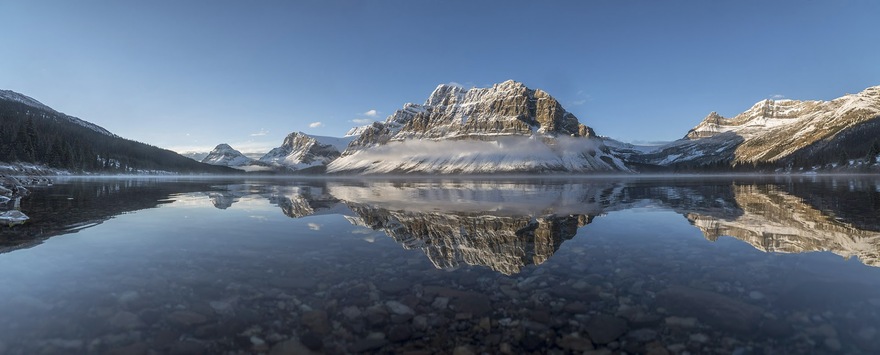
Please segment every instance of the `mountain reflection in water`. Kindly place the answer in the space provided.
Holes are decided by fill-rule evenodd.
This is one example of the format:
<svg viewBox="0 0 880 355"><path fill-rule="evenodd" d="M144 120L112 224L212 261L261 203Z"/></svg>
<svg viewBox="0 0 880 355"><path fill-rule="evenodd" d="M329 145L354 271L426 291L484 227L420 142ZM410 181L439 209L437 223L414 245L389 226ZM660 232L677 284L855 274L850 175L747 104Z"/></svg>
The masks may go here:
<svg viewBox="0 0 880 355"><path fill-rule="evenodd" d="M880 353L880 180L859 177L637 178L616 179L446 180L136 179L60 179L55 186L37 188L20 206L32 219L26 224L0 230L0 349L0 353L286 353L396 353L427 350L439 353L577 353L592 350L615 353Z"/></svg>
<svg viewBox="0 0 880 355"><path fill-rule="evenodd" d="M344 215L351 224L383 231L405 248L422 250L437 268L454 268L460 264L481 265L506 274L515 274L525 266L545 262L565 241L574 237L579 229L604 213L639 207L667 209L683 215L712 242L723 236L734 237L766 252L795 253L829 251L846 258L855 257L867 265L880 267L880 199L875 181L856 180L861 189L856 192L849 182L844 190L835 180L814 182L809 190L794 188L789 177L772 183L745 181L719 185L688 181L658 183L597 181L553 184L478 182L408 182L372 182L365 184L326 182L302 186L274 186L228 185L209 195L217 208L229 208L238 198L259 195L278 205L287 216L299 218L319 213L336 213ZM864 201L840 201L846 196ZM820 209L809 201L823 201ZM850 206L863 206L849 211L840 210Z"/></svg>

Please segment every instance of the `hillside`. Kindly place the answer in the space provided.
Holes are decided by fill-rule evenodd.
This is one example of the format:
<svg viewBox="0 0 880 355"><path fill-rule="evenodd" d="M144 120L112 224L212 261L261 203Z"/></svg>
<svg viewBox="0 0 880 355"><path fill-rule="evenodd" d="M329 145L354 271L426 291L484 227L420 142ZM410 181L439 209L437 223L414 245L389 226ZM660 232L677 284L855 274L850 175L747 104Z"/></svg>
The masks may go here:
<svg viewBox="0 0 880 355"><path fill-rule="evenodd" d="M74 172L105 173L113 174L122 173L130 174L147 173L207 173L220 174L237 172L229 168L199 163L169 150L122 138L92 123L59 112L27 96L3 89L0 93L0 155L0 161L7 163L31 163Z"/></svg>

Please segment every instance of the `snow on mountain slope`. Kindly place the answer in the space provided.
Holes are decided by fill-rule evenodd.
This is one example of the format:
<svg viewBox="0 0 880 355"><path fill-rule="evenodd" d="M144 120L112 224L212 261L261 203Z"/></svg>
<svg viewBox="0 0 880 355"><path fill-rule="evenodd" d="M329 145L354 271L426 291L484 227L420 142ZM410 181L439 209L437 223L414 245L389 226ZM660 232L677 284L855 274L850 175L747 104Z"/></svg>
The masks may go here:
<svg viewBox="0 0 880 355"><path fill-rule="evenodd" d="M370 174L393 173L428 173L451 174L459 173L484 174L510 172L531 172L554 171L583 172L606 171L628 171L623 162L615 156L600 150L601 144L592 140L569 137L556 137L551 141L529 136L510 136L487 140L415 140L395 141L368 149L359 150L333 161L328 167L329 172L350 171Z"/></svg>
<svg viewBox="0 0 880 355"><path fill-rule="evenodd" d="M314 138L317 143L324 145L330 145L334 147L340 153L346 150L351 141L355 138L351 136L341 137L331 137L325 136L307 135L310 137Z"/></svg>
<svg viewBox="0 0 880 355"><path fill-rule="evenodd" d="M118 136L95 124L80 119L76 117L70 116L59 112L28 96L9 90L0 90L0 100L2 100L18 102L37 109L53 113L58 114L59 118L65 119L73 123L105 135L116 137Z"/></svg>
<svg viewBox="0 0 880 355"><path fill-rule="evenodd" d="M55 110L28 96L9 90L0 90L0 99L5 100L19 102L29 106L44 110L55 112Z"/></svg>
<svg viewBox="0 0 880 355"><path fill-rule="evenodd" d="M237 166L244 165L250 163L252 160L244 155L227 144L223 143L216 146L201 162L214 165Z"/></svg>
<svg viewBox="0 0 880 355"><path fill-rule="evenodd" d="M629 171L622 161L609 150L590 128L580 123L574 115L564 110L554 98L540 89L532 90L518 82L508 81L487 88L475 88L467 90L457 86L439 85L422 105L409 103L383 121L351 130L350 134L359 133L340 157L328 165L328 172L393 173L479 173L514 172L567 171L574 172Z"/></svg>
<svg viewBox="0 0 880 355"><path fill-rule="evenodd" d="M773 163L787 160L796 153L835 139L842 133L858 130L860 126L880 118L880 86L874 86L856 94L851 94L829 101L765 100L758 102L748 110L732 118L724 118L713 111L682 139L670 143L640 158L647 162L663 165L685 162L708 163L727 160L733 164L746 163ZM823 147L822 149L835 149L835 147Z"/></svg>
<svg viewBox="0 0 880 355"><path fill-rule="evenodd" d="M367 125L361 126L351 128L345 135L344 137L355 137L359 136L367 130L373 125L371 124Z"/></svg>
<svg viewBox="0 0 880 355"><path fill-rule="evenodd" d="M246 156L239 151L224 143L217 146L200 162L215 165L226 166L250 172L251 171L267 171L272 170L270 166L261 162L255 160Z"/></svg>
<svg viewBox="0 0 880 355"><path fill-rule="evenodd" d="M301 132L295 132L288 135L281 146L273 149L260 158L261 162L294 170L299 170L326 165L328 163L339 156L341 151L345 150L349 143L354 137L335 138L335 137L312 136Z"/></svg>

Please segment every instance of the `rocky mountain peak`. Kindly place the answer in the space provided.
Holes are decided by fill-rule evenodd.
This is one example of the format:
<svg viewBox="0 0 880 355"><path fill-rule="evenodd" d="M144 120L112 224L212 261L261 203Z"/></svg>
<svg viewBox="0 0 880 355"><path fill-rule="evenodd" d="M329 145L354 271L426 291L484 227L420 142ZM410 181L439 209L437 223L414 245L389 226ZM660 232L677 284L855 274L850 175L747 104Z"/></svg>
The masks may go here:
<svg viewBox="0 0 880 355"><path fill-rule="evenodd" d="M591 128L583 124L546 91L529 88L519 82L509 80L489 87L465 89L459 86L444 84L438 86L423 105L407 104L386 119L352 131L358 133L339 159L328 165L328 172L359 171L367 173L426 172L482 173L504 171L604 171L627 170L623 163L606 148Z"/></svg>
<svg viewBox="0 0 880 355"><path fill-rule="evenodd" d="M234 149L229 145L225 143L220 143L222 144L218 144L212 151L213 152L232 151L238 151Z"/></svg>
<svg viewBox="0 0 880 355"><path fill-rule="evenodd" d="M281 146L273 149L259 159L261 162L294 170L300 170L308 168L312 168L325 165L340 156L340 151L343 151L353 137L344 138L324 137L314 136L301 132L293 132L286 136Z"/></svg>
<svg viewBox="0 0 880 355"><path fill-rule="evenodd" d="M216 146L201 162L214 165L231 166L241 166L252 162L252 159L245 156L244 154L225 143L221 143Z"/></svg>
<svg viewBox="0 0 880 355"><path fill-rule="evenodd" d="M726 119L715 111L711 111L703 120L703 122L712 122L718 124L723 120Z"/></svg>
<svg viewBox="0 0 880 355"><path fill-rule="evenodd" d="M425 102L425 106L437 106L454 104L461 99L466 91L463 87L449 84L440 84L436 88Z"/></svg>
<svg viewBox="0 0 880 355"><path fill-rule="evenodd" d="M423 105L407 104L388 118L381 127L375 126L367 139L358 139L356 146L368 146L389 141L411 139L444 139L480 136L532 135L533 134L593 137L596 133L590 128L581 124L575 116L564 109L558 101L545 91L538 89L531 89L519 82L509 80L486 88L465 89L459 86L442 84L435 89ZM385 138L376 137L375 131L385 131Z"/></svg>
<svg viewBox="0 0 880 355"><path fill-rule="evenodd" d="M311 140L315 140L313 138L302 132L298 131L299 132L293 132L287 135L283 141L282 146L287 147L293 147L300 146Z"/></svg>

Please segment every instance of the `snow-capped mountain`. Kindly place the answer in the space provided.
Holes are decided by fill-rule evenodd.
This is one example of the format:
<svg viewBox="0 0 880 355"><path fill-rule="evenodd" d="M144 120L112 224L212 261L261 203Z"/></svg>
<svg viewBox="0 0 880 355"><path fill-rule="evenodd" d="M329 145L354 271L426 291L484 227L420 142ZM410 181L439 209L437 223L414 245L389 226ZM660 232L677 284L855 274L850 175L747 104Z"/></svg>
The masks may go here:
<svg viewBox="0 0 880 355"><path fill-rule="evenodd" d="M246 165L253 160L247 157L239 151L233 148L227 144L223 143L216 146L201 162L215 165L236 166Z"/></svg>
<svg viewBox="0 0 880 355"><path fill-rule="evenodd" d="M732 118L725 118L713 111L681 139L670 143L653 152L649 152L634 160L661 165L689 164L694 165L728 164L732 165L749 164L788 164L798 159L807 160L821 164L831 163L842 155L862 157L880 133L880 86L874 86L856 94L847 95L830 101L766 100L757 103L748 110Z"/></svg>
<svg viewBox="0 0 880 355"><path fill-rule="evenodd" d="M201 162L214 165L226 166L246 171L267 171L272 170L270 165L248 157L244 154L227 144L223 143L216 146Z"/></svg>
<svg viewBox="0 0 880 355"><path fill-rule="evenodd" d="M42 115L44 118L65 120L75 124L112 137L118 137L118 136L95 124L82 120L78 118L61 113L28 96L9 90L0 90L0 100L3 100L17 102L32 107L41 111L47 111L55 115Z"/></svg>
<svg viewBox="0 0 880 355"><path fill-rule="evenodd" d="M328 165L327 172L390 173L479 173L556 171L573 172L629 171L622 161L605 146L592 129L580 123L576 117L564 109L556 99L540 89L534 90L512 80L486 88L467 89L450 85L439 85L423 105L409 103L383 121L355 129L348 133L357 135L341 156Z"/></svg>
<svg viewBox="0 0 880 355"><path fill-rule="evenodd" d="M341 152L345 150L348 144L355 137L348 137L340 138L332 137L314 136L299 132L295 132L288 135L281 146L273 149L260 158L259 161L268 164L293 170L300 170L324 166L338 157L339 157Z"/></svg>

